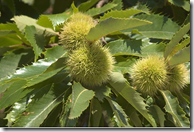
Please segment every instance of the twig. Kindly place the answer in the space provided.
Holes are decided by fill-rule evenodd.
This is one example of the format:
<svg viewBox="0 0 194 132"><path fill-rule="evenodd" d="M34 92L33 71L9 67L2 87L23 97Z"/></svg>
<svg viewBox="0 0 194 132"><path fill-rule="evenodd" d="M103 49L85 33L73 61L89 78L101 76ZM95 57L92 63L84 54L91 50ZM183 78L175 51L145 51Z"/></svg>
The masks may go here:
<svg viewBox="0 0 194 132"><path fill-rule="evenodd" d="M108 3L108 0L101 0L101 2L100 0L96 6L98 8L102 7L105 3Z"/></svg>

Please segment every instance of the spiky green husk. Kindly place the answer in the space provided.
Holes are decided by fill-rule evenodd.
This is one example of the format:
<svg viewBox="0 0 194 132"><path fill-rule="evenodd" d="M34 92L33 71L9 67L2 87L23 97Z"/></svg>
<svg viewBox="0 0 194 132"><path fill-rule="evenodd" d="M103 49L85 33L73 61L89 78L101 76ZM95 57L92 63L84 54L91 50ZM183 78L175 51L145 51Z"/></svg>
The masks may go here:
<svg viewBox="0 0 194 132"><path fill-rule="evenodd" d="M137 61L132 70L133 86L137 88L137 90L138 90L145 95L155 96L159 88L160 89L164 89L165 86L168 78L167 77L167 68L164 59L159 57L160 56L148 56L147 58L143 58L142 60Z"/></svg>
<svg viewBox="0 0 194 132"><path fill-rule="evenodd" d="M66 49L72 50L75 49L81 45L87 44L88 43L86 39L85 38L88 33L89 32L91 28L95 26L95 23L92 17L89 16L79 12L71 16L67 22L65 23L63 28L61 29L63 30L60 35L61 41L60 39L60 43L64 45Z"/></svg>
<svg viewBox="0 0 194 132"><path fill-rule="evenodd" d="M180 92L180 90L184 88L184 87L188 82L188 75L189 73L185 65L183 64L179 64L181 65L178 65L174 67L170 70L168 74L169 78L168 82L169 80L169 82L167 86L166 85L166 89L172 92Z"/></svg>
<svg viewBox="0 0 194 132"><path fill-rule="evenodd" d="M106 48L101 46L102 45L100 41L98 41L95 43L90 45L86 45L82 46L77 49L72 51L72 52L69 56L68 65L70 68L70 73L73 78L77 81L87 86L94 86L101 85L108 80L108 76L111 72L113 68L114 59L113 58L109 52L110 51Z"/></svg>

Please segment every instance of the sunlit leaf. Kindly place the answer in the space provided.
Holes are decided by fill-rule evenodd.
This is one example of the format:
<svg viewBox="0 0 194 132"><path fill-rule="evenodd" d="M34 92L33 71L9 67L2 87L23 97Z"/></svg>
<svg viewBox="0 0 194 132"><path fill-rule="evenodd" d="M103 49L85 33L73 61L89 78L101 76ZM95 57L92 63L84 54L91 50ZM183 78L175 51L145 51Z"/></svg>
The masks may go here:
<svg viewBox="0 0 194 132"><path fill-rule="evenodd" d="M6 92L4 92L4 96L1 98L0 103L0 109L4 108L16 102L17 101L18 101L25 96L27 95L25 94L27 94L33 90L34 89L24 89L25 86L27 82L25 81L27 80L20 80L16 81L8 87Z"/></svg>
<svg viewBox="0 0 194 132"><path fill-rule="evenodd" d="M69 118L72 119L79 117L84 110L89 106L89 101L93 98L94 94L95 93L91 90L88 90L84 88L81 84L77 83L74 83L72 90L73 90L72 93L72 104Z"/></svg>
<svg viewBox="0 0 194 132"><path fill-rule="evenodd" d="M124 58L121 56L117 56L115 57L117 62L118 63L114 64L114 68L113 71L115 72L119 72L123 74L126 73L131 73L131 68L130 68L136 61L136 59L132 57L126 59L122 61L119 61L119 58Z"/></svg>
<svg viewBox="0 0 194 132"><path fill-rule="evenodd" d="M96 27L91 28L91 29L86 37L89 41L94 41L100 39L102 37L114 32L125 29L134 27L138 27L139 26L151 24L151 22L144 20L142 20L134 18L129 19L121 18L123 19L119 18L111 18L113 17L106 19L103 21L102 21L95 26Z"/></svg>
<svg viewBox="0 0 194 132"><path fill-rule="evenodd" d="M126 10L120 10L122 11L113 10L104 14L102 17L100 17L99 21L102 21L110 17L117 18L128 18L136 14L143 12L143 11L131 8L132 9Z"/></svg>
<svg viewBox="0 0 194 132"><path fill-rule="evenodd" d="M9 120L8 118L9 122L14 122L25 110L27 106L27 98L23 98L23 99L17 102L15 102L10 113L6 116L8 117L9 115L10 117Z"/></svg>
<svg viewBox="0 0 194 132"><path fill-rule="evenodd" d="M80 12L79 11L79 9L74 5L74 1L71 5L71 9L72 8L74 13Z"/></svg>
<svg viewBox="0 0 194 132"><path fill-rule="evenodd" d="M79 5L78 7L79 11L83 12L89 9L90 8L100 0L90 0L85 2L84 2Z"/></svg>
<svg viewBox="0 0 194 132"><path fill-rule="evenodd" d="M37 24L38 24L44 27L50 28L56 30L60 30L56 27L61 24L62 24L70 17L71 13L65 12L62 13L49 15L41 15L37 22Z"/></svg>
<svg viewBox="0 0 194 132"><path fill-rule="evenodd" d="M175 46L173 50L169 56L172 56L186 46L190 43L190 37L187 38L180 43Z"/></svg>
<svg viewBox="0 0 194 132"><path fill-rule="evenodd" d="M62 56L66 51L62 46L56 45L58 46L55 46L46 50L43 54L45 55L45 58L52 59L56 59Z"/></svg>
<svg viewBox="0 0 194 132"><path fill-rule="evenodd" d="M186 47L181 50L173 56L171 58L168 62L171 67L175 66L176 65L190 61L190 46L189 46L187 47Z"/></svg>
<svg viewBox="0 0 194 132"><path fill-rule="evenodd" d="M7 76L8 75L9 75L15 72L16 69L18 65L22 55L26 54L24 53L17 53L17 51L13 52L15 51L11 52L9 52L3 56L3 57L0 61L0 68L1 66L0 71L0 79Z"/></svg>
<svg viewBox="0 0 194 132"><path fill-rule="evenodd" d="M35 26L37 33L37 34L41 35L45 35L43 36L48 37L57 35L52 29L43 27L37 24L37 20L29 17L27 16L22 15L20 16L16 16L11 20L14 20L16 22L17 26L22 33L26 32L25 31L25 27L28 26Z"/></svg>
<svg viewBox="0 0 194 132"><path fill-rule="evenodd" d="M179 29L180 30L176 32L171 40L167 45L164 53L164 57L167 58L168 56L173 50L179 42L183 37L190 29L190 23L188 23L188 24Z"/></svg>

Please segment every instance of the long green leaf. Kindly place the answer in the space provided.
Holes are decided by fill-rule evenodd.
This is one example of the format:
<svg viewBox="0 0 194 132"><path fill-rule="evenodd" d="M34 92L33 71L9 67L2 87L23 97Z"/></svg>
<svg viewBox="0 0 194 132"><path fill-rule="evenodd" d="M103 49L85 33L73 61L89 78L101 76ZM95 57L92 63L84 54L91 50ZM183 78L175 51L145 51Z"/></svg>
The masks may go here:
<svg viewBox="0 0 194 132"><path fill-rule="evenodd" d="M7 76L8 75L9 75L14 72L15 72L15 70L17 67L22 56L23 55L26 53L22 53L18 54L17 51L12 51L14 52L9 52L4 55L0 62L0 68L1 66L0 71L0 79Z"/></svg>
<svg viewBox="0 0 194 132"><path fill-rule="evenodd" d="M102 21L110 17L117 18L128 18L136 14L143 12L143 11L136 9L130 8L132 9L126 10L120 10L122 11L113 10L104 14L102 17L100 17L99 21Z"/></svg>
<svg viewBox="0 0 194 132"><path fill-rule="evenodd" d="M62 104L61 102L60 104L55 107L48 115L46 119L44 121L40 126L41 127L56 127L57 126L59 122L58 121L58 116L60 112L61 114Z"/></svg>
<svg viewBox="0 0 194 132"><path fill-rule="evenodd" d="M12 84L11 84L9 88L8 87L6 92L4 92L4 96L1 98L0 103L0 109L5 108L10 105L16 102L17 101L18 101L25 96L27 96L25 95L33 90L34 89L24 89L25 86L27 82L25 81L27 80L20 80L16 81Z"/></svg>
<svg viewBox="0 0 194 132"><path fill-rule="evenodd" d="M91 29L86 37L89 41L94 41L100 39L102 37L114 32L125 29L129 28L136 27L144 25L151 24L151 22L144 20L142 20L134 18L128 19L113 18L109 18L99 23L93 28L91 28Z"/></svg>
<svg viewBox="0 0 194 132"><path fill-rule="evenodd" d="M40 126L49 113L62 101L62 97L64 94L68 87L69 86L58 84L49 84L40 89L35 95L32 102L31 101L26 110L26 115L23 115L19 117L14 125L14 127L36 127Z"/></svg>
<svg viewBox="0 0 194 132"><path fill-rule="evenodd" d="M167 45L164 53L164 56L166 59L173 50L182 38L190 29L190 23L188 23L188 24L179 29L179 31L177 31L171 40Z"/></svg>
<svg viewBox="0 0 194 132"><path fill-rule="evenodd" d="M99 127L101 118L102 118L102 107L99 101L97 100L99 99L94 98L91 100L90 107L90 114L88 126L91 127Z"/></svg>
<svg viewBox="0 0 194 132"><path fill-rule="evenodd" d="M3 103L2 107L6 107L10 105L19 100L25 96L30 92L35 89L39 89L43 87L48 84L55 83L59 83L63 81L65 78L66 80L68 73L67 75L66 71L62 71L64 72L61 72L51 78L48 79L37 84L30 87L26 88L27 86L26 81L24 79L16 80L14 82L8 83L0 87L0 90L5 89L2 92L6 89L8 90L4 92L4 96L3 97L0 101L0 103ZM1 104L0 106L1 108ZM11 98L12 97L14 98Z"/></svg>
<svg viewBox="0 0 194 132"><path fill-rule="evenodd" d="M110 105L112 109L114 114L115 114L116 118L116 120L115 120L118 126L121 127L130 127L129 123L128 122L127 116L120 105L116 102L108 98L106 98Z"/></svg>
<svg viewBox="0 0 194 132"><path fill-rule="evenodd" d="M186 18L182 25L183 26L189 23L190 23L190 17L191 19L190 14L191 13L189 13Z"/></svg>
<svg viewBox="0 0 194 132"><path fill-rule="evenodd" d="M160 90L161 94L162 94L164 99L166 103L165 107L164 107L166 111L172 115L172 119L174 120L172 120L175 126L180 127L190 127L190 123L188 118L185 117L185 113L181 107L180 108L179 103L176 97L175 97L168 91Z"/></svg>
<svg viewBox="0 0 194 132"><path fill-rule="evenodd" d="M25 31L25 27L28 25L29 26L33 26L31 25L35 26L37 33L37 34L42 35L42 34L46 37L54 36L57 35L56 32L55 33L52 29L43 27L37 24L37 20L34 19L27 16L20 15L22 16L16 16L11 20L14 20L16 22L17 26L22 33L26 32Z"/></svg>
<svg viewBox="0 0 194 132"><path fill-rule="evenodd" d="M18 70L13 74L3 80L3 82L0 82L0 86L8 82L11 82L20 78L22 78L26 80L31 80L29 81L27 86L31 86L35 84L45 80L49 78L58 73L58 72L66 67L66 58L64 57L62 57L66 55L66 52L64 52L63 55L60 56L63 58L56 59L52 58L48 59L41 59L31 65L23 67Z"/></svg>
<svg viewBox="0 0 194 132"><path fill-rule="evenodd" d="M0 93L2 93L13 84L13 82L5 83L0 82Z"/></svg>
<svg viewBox="0 0 194 132"><path fill-rule="evenodd" d="M179 51L184 47L188 45L190 42L190 37L187 38L177 45L175 47L169 56L172 56Z"/></svg>
<svg viewBox="0 0 194 132"><path fill-rule="evenodd" d="M88 1L87 1L83 3L81 3L78 7L79 11L83 12L89 9L90 8L100 0L90 0Z"/></svg>
<svg viewBox="0 0 194 132"><path fill-rule="evenodd" d="M89 106L89 100L91 100L93 98L94 94L95 93L91 90L88 90L84 88L81 84L77 83L76 82L73 86L72 91L72 104L69 118L72 119L79 117L84 110Z"/></svg>
<svg viewBox="0 0 194 132"><path fill-rule="evenodd" d="M181 50L173 56L171 58L168 62L168 63L170 66L171 67L175 66L176 65L190 61L190 46L189 46L187 47L186 47Z"/></svg>
<svg viewBox="0 0 194 132"><path fill-rule="evenodd" d="M59 58L56 62L50 65L46 70L47 71L45 71L41 74L35 78L31 79L27 84L28 87L43 81L53 76L58 73L58 72L62 70L66 67L65 62L66 64L66 58Z"/></svg>
<svg viewBox="0 0 194 132"><path fill-rule="evenodd" d="M158 54L163 55L164 50L165 48L165 44L161 43L159 44L151 43L150 44L149 39L145 40L119 40L113 41L107 44L106 47L108 47L110 49L110 53L115 56L121 55L125 55L142 56L140 57L146 56L152 54Z"/></svg>
<svg viewBox="0 0 194 132"><path fill-rule="evenodd" d="M127 81L123 76L121 73L113 72L110 76L109 84L113 87L113 91L114 90L119 94L128 102L140 113L152 124L155 128L156 124L154 120L151 116L151 115L148 114L148 110L146 109L147 105L143 102L144 100L136 90L129 85Z"/></svg>
<svg viewBox="0 0 194 132"><path fill-rule="evenodd" d="M100 8L93 8L87 11L86 14L90 15L91 16L95 16L100 14L108 10L112 9L112 8L117 6L117 4L109 3L105 5Z"/></svg>
<svg viewBox="0 0 194 132"><path fill-rule="evenodd" d="M28 80L26 79L34 78L41 74L52 64L58 60L40 59L42 60L39 60L31 65L27 66L24 67L19 69L13 74L9 76L10 77L6 79L10 81L12 80L10 79L22 78Z"/></svg>
<svg viewBox="0 0 194 132"><path fill-rule="evenodd" d="M152 14L151 15L145 14L140 14L142 15L137 15L132 18L134 18L146 20L152 22L152 24L146 25L139 27L134 27L127 29L122 30L121 32L125 34L131 34L131 32L135 29L139 31L140 33L149 38L165 39L170 40L173 36L175 33L181 27L176 23L174 22L170 19L162 15Z"/></svg>
<svg viewBox="0 0 194 132"><path fill-rule="evenodd" d="M9 122L13 122L25 111L27 104L26 105L27 98L26 97L21 100L17 102L15 102L13 106L11 111L10 112L6 117L6 120L7 118Z"/></svg>

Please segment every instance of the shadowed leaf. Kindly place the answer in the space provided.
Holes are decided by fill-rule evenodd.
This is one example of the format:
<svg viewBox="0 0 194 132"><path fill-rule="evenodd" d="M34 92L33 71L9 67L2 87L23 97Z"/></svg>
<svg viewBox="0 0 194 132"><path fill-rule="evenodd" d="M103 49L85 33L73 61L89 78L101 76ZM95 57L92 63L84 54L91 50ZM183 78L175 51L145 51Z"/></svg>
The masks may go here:
<svg viewBox="0 0 194 132"><path fill-rule="evenodd" d="M161 94L162 94L164 99L166 103L165 107L164 107L167 112L172 115L172 120L171 120L174 124L175 126L180 127L190 127L190 123L188 118L186 116L185 118L185 113L181 107L180 108L179 103L176 97L175 97L168 91L166 91L160 90Z"/></svg>
<svg viewBox="0 0 194 132"><path fill-rule="evenodd" d="M60 84L50 84L43 87L37 92L32 100L33 101L29 103L28 107L25 112L25 114L19 117L14 125L14 127L37 127L41 125L44 120L53 109L62 101L62 97L68 87L68 86Z"/></svg>
<svg viewBox="0 0 194 132"><path fill-rule="evenodd" d="M114 90L119 94L128 102L140 113L153 125L151 126L155 126L156 128L156 124L155 121L152 116L148 114L148 110L146 109L147 105L144 102L144 100L136 90L130 86L126 79L125 79L121 73L113 72L110 76L109 84L113 87L113 91Z"/></svg>
<svg viewBox="0 0 194 132"><path fill-rule="evenodd" d="M10 105L16 102L17 101L18 101L25 96L27 95L25 94L27 94L33 90L34 89L24 89L24 86L25 88L27 82L25 81L27 80L20 80L16 81L8 87L6 92L4 92L4 96L1 98L0 103L0 109L5 108Z"/></svg>
<svg viewBox="0 0 194 132"><path fill-rule="evenodd" d="M164 127L164 121L166 120L165 117L165 113L161 110L159 106L155 105L153 105L149 107L148 110L149 110L151 115L152 115L156 122L156 123L160 125L160 127Z"/></svg>
<svg viewBox="0 0 194 132"><path fill-rule="evenodd" d="M106 98L110 105L112 109L114 114L115 114L115 118L117 118L115 120L119 128L120 127L130 127L130 124L129 126L127 116L121 107L118 103L108 98Z"/></svg>
<svg viewBox="0 0 194 132"><path fill-rule="evenodd" d="M105 46L109 48L112 55L114 56L123 55L127 55L140 56L142 57L153 54L158 54L163 55L163 52L165 48L165 44L161 43L158 44L152 43L149 42L149 39L145 40L120 40L112 41Z"/></svg>
<svg viewBox="0 0 194 132"><path fill-rule="evenodd" d="M140 14L142 15L137 15L132 18L135 18L145 20L152 22L152 24L146 25L139 27L134 27L120 31L123 32L125 34L131 34L131 33L133 30L134 29L138 30L140 33L149 38L165 39L170 40L172 38L175 33L181 27L176 23L174 22L170 19L164 16L155 14L147 15L149 14Z"/></svg>
<svg viewBox="0 0 194 132"><path fill-rule="evenodd" d="M91 16L95 16L105 12L106 11L112 9L112 8L117 6L117 4L109 3L105 5L100 8L93 8L87 11L86 14L90 15Z"/></svg>
<svg viewBox="0 0 194 132"><path fill-rule="evenodd" d="M90 107L90 114L88 126L91 127L99 127L101 118L102 116L102 107L99 101L97 100L99 99L94 98L91 100Z"/></svg>

